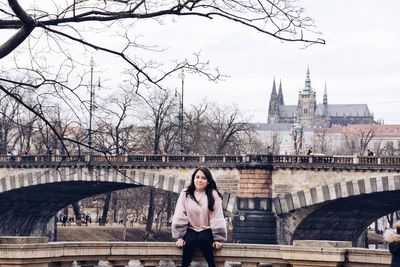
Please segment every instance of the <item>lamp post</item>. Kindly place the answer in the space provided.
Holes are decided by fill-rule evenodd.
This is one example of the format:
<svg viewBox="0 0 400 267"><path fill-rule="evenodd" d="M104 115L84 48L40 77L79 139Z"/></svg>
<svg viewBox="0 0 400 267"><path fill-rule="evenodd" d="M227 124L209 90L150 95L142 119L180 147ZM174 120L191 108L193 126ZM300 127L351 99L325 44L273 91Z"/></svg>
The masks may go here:
<svg viewBox="0 0 400 267"><path fill-rule="evenodd" d="M90 71L91 75L90 86L90 93L89 112L89 120L88 139L89 153L91 156L92 152L92 122L93 104L94 93L93 84L93 74L94 64L93 56L90 61L90 66L91 70Z"/></svg>
<svg viewBox="0 0 400 267"><path fill-rule="evenodd" d="M180 74L179 75L179 79L180 77L182 82L181 89L180 99L179 116L179 122L180 140L180 149L181 155L184 151L184 112L183 108L184 92L184 80L185 76L183 68Z"/></svg>

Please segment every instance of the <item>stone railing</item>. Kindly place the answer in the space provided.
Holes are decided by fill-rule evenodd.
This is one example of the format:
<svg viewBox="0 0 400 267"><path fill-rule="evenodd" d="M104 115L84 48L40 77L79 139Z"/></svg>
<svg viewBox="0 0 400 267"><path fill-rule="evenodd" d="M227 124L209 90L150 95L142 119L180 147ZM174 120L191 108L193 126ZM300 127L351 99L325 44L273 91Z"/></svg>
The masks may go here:
<svg viewBox="0 0 400 267"><path fill-rule="evenodd" d="M79 265L83 267L96 266L102 261L107 261L107 266L128 266L130 261L140 261L142 266L159 266L162 262L162 266L179 266L182 251L175 247L173 243L125 242L65 242L43 243L27 243L13 242L17 244L8 244L0 243L0 266L24 266L47 267ZM356 248L351 248L349 242L314 241L301 241L293 246L273 245L238 244L224 244L224 248L216 253L216 261L218 266L222 266L226 263L234 263L249 267L256 267L263 263L274 267L307 266L321 267L332 266L368 266L372 267L389 266L391 258L389 252L384 250L372 250ZM197 251L194 260L203 261L202 256Z"/></svg>
<svg viewBox="0 0 400 267"><path fill-rule="evenodd" d="M275 167L291 168L306 167L324 167L345 168L349 167L368 168L381 168L398 169L400 162L400 157L378 157L356 156L348 156L300 155L265 155L257 154L235 155L119 155L115 156L93 155L88 154L84 155L73 155L69 156L61 155L28 155L18 156L0 155L0 166L30 167L65 166L80 164L104 165L127 166L157 166L161 167L166 166L186 166L191 167L201 165L206 165L218 167L236 167L245 164L271 164Z"/></svg>

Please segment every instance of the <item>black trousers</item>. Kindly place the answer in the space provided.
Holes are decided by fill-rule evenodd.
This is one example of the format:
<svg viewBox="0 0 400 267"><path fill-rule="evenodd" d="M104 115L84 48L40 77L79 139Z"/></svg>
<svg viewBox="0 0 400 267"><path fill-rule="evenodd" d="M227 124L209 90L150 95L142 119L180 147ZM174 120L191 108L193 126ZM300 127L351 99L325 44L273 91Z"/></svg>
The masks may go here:
<svg viewBox="0 0 400 267"><path fill-rule="evenodd" d="M209 267L215 267L214 253L212 245L213 241L213 235L211 229L204 230L199 232L195 231L192 229L188 228L186 235L184 236L185 244L183 248L182 267L186 267L190 266L191 261L196 248L199 247Z"/></svg>

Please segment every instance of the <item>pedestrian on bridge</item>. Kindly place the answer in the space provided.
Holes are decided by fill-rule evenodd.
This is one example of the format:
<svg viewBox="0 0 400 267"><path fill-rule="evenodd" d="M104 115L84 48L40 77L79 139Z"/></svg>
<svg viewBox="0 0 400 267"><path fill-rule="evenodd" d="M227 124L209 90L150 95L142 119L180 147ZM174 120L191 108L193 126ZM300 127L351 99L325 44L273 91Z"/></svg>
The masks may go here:
<svg viewBox="0 0 400 267"><path fill-rule="evenodd" d="M172 234L173 238L177 238L176 247L183 248L182 263L182 267L188 267L192 260L196 247L199 247L209 267L216 267L213 249L222 249L221 241L225 241L227 237L226 221L223 214L222 203L222 196L218 189L215 181L209 169L205 167L199 167L192 174L190 185L181 192L177 202L172 222Z"/></svg>
<svg viewBox="0 0 400 267"><path fill-rule="evenodd" d="M400 222L397 222L396 225L395 229L389 229L385 231L384 236L384 240L389 243L389 250L392 255L391 266L392 267L400 267Z"/></svg>

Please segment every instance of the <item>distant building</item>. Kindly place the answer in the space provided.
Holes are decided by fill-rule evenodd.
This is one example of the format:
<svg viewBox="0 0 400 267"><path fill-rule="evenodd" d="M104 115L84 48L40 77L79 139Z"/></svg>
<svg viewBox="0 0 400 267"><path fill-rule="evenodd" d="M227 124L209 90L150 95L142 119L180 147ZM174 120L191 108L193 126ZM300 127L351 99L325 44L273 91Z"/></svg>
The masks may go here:
<svg viewBox="0 0 400 267"><path fill-rule="evenodd" d="M274 154L294 154L293 133L293 125L285 123L253 123L249 125L254 129L265 148L266 146L268 151ZM313 134L313 129L305 127L303 129L302 140L303 144L301 145L305 148L310 148L312 145ZM264 153L267 151L261 151Z"/></svg>
<svg viewBox="0 0 400 267"><path fill-rule="evenodd" d="M345 126L351 124L370 124L374 123L373 115L366 104L328 104L328 100L326 84L322 104L317 104L316 99L316 93L311 86L311 82L309 68L307 70L304 88L299 92L297 105L286 105L285 106L281 82L279 85L279 90L277 94L275 80L274 80L269 104L268 117L268 123L285 123L292 124L297 122L306 127L317 128L327 128L338 125Z"/></svg>
<svg viewBox="0 0 400 267"><path fill-rule="evenodd" d="M352 124L345 126L335 126L327 128L315 128L303 127L301 139L302 146L298 153L305 155L310 148L314 154L337 155L362 155L367 156L366 150L371 150L375 156L400 156L400 125L366 124ZM264 153L271 152L274 154L295 154L294 141L294 124L290 124L282 123L278 124L264 123L252 123L250 125L255 131L262 144L259 148L266 148L261 151L254 151Z"/></svg>

